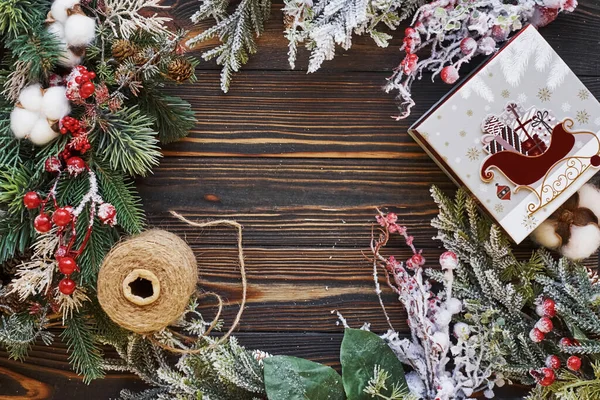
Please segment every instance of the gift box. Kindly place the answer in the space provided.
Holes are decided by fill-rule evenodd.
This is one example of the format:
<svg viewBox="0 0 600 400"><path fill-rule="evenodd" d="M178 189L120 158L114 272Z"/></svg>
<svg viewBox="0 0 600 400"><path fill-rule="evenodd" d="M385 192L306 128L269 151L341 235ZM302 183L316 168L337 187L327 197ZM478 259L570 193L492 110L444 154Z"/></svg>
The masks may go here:
<svg viewBox="0 0 600 400"><path fill-rule="evenodd" d="M600 104L532 25L524 28L490 59L478 68L431 109L408 130L411 135L458 185L466 187L494 219L516 243L520 242L596 173L600 164Z"/></svg>

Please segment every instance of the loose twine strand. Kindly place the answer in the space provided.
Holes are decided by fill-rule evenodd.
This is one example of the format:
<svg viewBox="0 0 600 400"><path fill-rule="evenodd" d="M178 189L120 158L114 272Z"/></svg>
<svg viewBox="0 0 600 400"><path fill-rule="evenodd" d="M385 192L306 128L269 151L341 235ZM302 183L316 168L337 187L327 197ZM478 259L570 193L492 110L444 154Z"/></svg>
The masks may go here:
<svg viewBox="0 0 600 400"><path fill-rule="evenodd" d="M237 239L238 257L240 272L242 283L242 298L239 310L229 330L218 340L207 347L192 349L182 349L167 345L157 340L151 335L147 336L150 341L159 347L174 353L183 354L197 354L217 346L221 344L228 339L228 338L238 326L245 308L247 297L247 282L244 259L243 246L242 225L235 221L229 220L215 220L201 223L191 221L174 211L169 212L175 217L191 226L202 228L217 226L229 226L237 229ZM207 337L218 324L223 308L224 303L222 297L216 293L212 292L207 292L200 295L199 298L211 296L215 297L218 302L218 310L213 320L206 331L199 337ZM172 330L171 333L180 338L189 342L194 342L197 338L187 336Z"/></svg>

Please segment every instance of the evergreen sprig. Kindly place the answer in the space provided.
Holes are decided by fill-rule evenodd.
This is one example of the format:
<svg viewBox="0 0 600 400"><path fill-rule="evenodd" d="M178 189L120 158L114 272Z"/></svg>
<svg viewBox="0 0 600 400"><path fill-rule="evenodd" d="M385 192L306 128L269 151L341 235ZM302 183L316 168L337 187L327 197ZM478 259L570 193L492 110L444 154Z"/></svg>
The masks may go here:
<svg viewBox="0 0 600 400"><path fill-rule="evenodd" d="M137 106L124 108L112 114L108 114L106 119L107 127L106 131L96 130L90 140L96 149L96 155L100 160L109 164L112 169L122 171L128 174L145 176L150 172L152 167L158 165L161 155L158 145L157 132L153 129L154 119L140 110Z"/></svg>
<svg viewBox="0 0 600 400"><path fill-rule="evenodd" d="M140 199L138 195L133 181L123 174L115 171L104 168L96 168L95 171L99 180L100 190L103 196L104 200L110 203L115 207L118 217L118 223L125 231L129 235L140 233L144 226L144 222L145 218Z"/></svg>
<svg viewBox="0 0 600 400"><path fill-rule="evenodd" d="M224 92L228 92L233 72L239 72L242 65L248 62L250 55L256 53L257 49L255 38L259 37L264 30L264 25L270 16L271 0L242 0L233 13L227 14L226 10L228 2L221 0L202 0L200 9L192 17L192 21L196 23L203 20L212 19L216 21L215 25L187 41L187 45L192 47L202 42L218 37L221 42L218 46L203 53L202 56L206 61L216 58L217 64L222 66L221 77L221 88Z"/></svg>
<svg viewBox="0 0 600 400"><path fill-rule="evenodd" d="M76 313L65 321L65 328L61 333L61 337L67 344L69 352L69 361L73 366L76 372L82 374L86 383L94 379L101 378L105 375L102 366L102 352L96 341L94 328L90 319L82 313Z"/></svg>
<svg viewBox="0 0 600 400"><path fill-rule="evenodd" d="M140 107L146 114L156 116L154 128L157 131L160 142L166 144L179 140L185 137L194 126L196 121L194 113L189 103L179 97L166 94L154 88L146 87L140 96Z"/></svg>
<svg viewBox="0 0 600 400"><path fill-rule="evenodd" d="M0 2L0 35L9 39L13 39L25 33L31 33L39 23L43 21L46 15L44 11L50 8L50 1L46 0L38 0L34 1L28 0L4 0Z"/></svg>

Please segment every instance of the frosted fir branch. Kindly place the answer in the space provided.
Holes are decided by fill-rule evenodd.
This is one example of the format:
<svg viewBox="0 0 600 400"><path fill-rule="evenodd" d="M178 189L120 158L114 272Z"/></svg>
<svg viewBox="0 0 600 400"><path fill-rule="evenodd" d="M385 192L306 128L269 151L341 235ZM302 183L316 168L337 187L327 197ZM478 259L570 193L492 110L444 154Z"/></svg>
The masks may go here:
<svg viewBox="0 0 600 400"><path fill-rule="evenodd" d="M15 276L11 282L11 289L7 294L17 293L22 302L31 296L41 294L47 294L53 279L55 269L57 268L57 263L54 254L59 245L59 238L57 234L57 228L53 228L52 230L39 236L33 246L34 252L31 258L18 266Z"/></svg>
<svg viewBox="0 0 600 400"><path fill-rule="evenodd" d="M104 0L104 11L97 11L105 17L102 23L109 26L115 36L127 39L137 30L142 29L148 32L156 34L164 34L169 32L164 24L172 20L170 17L159 16L157 13L152 14L148 9L167 9L171 6L165 6L160 4L161 0Z"/></svg>
<svg viewBox="0 0 600 400"><path fill-rule="evenodd" d="M66 320L73 317L73 313L78 311L83 305L83 303L90 300L86 293L85 289L81 287L77 287L75 291L70 295L66 295L61 292L57 286L54 290L54 299L55 303L59 305L59 310L62 314L62 322L64 326Z"/></svg>

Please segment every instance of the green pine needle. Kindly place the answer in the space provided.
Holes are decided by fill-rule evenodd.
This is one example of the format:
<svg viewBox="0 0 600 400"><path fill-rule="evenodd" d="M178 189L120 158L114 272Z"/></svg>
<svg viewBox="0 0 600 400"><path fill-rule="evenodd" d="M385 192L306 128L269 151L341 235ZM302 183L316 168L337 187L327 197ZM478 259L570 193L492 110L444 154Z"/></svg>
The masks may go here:
<svg viewBox="0 0 600 400"><path fill-rule="evenodd" d="M31 33L32 27L38 26L45 19L46 14L50 7L50 1L46 0L38 0L34 1L28 0L2 0L0 3L0 33L3 37L11 39L27 33Z"/></svg>
<svg viewBox="0 0 600 400"><path fill-rule="evenodd" d="M98 177L101 195L105 201L112 204L116 208L118 225L122 227L128 235L139 233L144 229L144 214L141 203L141 200L138 195L133 181L129 180L126 176L115 171L98 167L94 169Z"/></svg>
<svg viewBox="0 0 600 400"><path fill-rule="evenodd" d="M119 237L118 231L109 226L102 223L99 219L95 218L93 227L90 238L84 250L77 261L81 270L80 275L82 283L95 288L98 273L103 260L106 254L114 244L118 241ZM81 245L89 224L89 207L86 207L77 221L76 227L78 234L77 246Z"/></svg>
<svg viewBox="0 0 600 400"><path fill-rule="evenodd" d="M146 114L156 116L154 128L158 133L161 143L167 144L178 140L187 136L190 129L192 129L196 123L195 114L188 102L176 96L167 95L153 88L146 88L141 94L139 98L140 102L140 107Z"/></svg>
<svg viewBox="0 0 600 400"><path fill-rule="evenodd" d="M68 347L69 357L69 361L77 373L83 375L85 384L92 380L104 377L104 372L102 368L102 351L98 346L95 339L95 329L90 323L89 319L82 313L77 313L65 321L65 328L60 335L63 341L65 341Z"/></svg>
<svg viewBox="0 0 600 400"><path fill-rule="evenodd" d="M95 151L96 157L110 165L111 169L124 172L131 175L140 175L144 176L151 172L152 167L158 165L161 154L157 145L158 141L156 131L152 128L155 122L153 118L142 112L138 107L125 107L118 111L108 115L106 121L107 131L96 130L89 136Z"/></svg>

